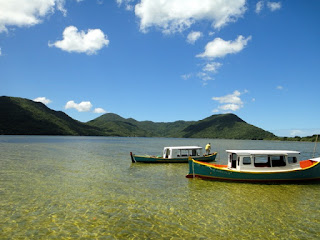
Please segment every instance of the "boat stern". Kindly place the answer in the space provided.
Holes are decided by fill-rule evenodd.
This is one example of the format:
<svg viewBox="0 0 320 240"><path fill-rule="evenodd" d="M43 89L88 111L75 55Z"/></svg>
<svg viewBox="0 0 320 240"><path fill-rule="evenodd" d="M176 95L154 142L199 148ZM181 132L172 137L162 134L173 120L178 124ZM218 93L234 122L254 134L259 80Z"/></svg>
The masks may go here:
<svg viewBox="0 0 320 240"><path fill-rule="evenodd" d="M130 156L132 161L132 163L136 163L136 161L134 157L132 152L130 152Z"/></svg>

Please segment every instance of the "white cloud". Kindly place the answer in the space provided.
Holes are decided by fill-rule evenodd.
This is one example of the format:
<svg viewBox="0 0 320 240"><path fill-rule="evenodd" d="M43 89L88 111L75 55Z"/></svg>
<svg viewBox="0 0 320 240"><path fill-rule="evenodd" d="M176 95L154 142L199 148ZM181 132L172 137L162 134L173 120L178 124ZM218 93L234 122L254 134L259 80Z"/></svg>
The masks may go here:
<svg viewBox="0 0 320 240"><path fill-rule="evenodd" d="M227 104L219 106L219 109L225 111L230 111L228 110L232 111L236 111L243 107L243 105L234 104L230 103L232 104Z"/></svg>
<svg viewBox="0 0 320 240"><path fill-rule="evenodd" d="M234 54L240 52L246 46L248 41L251 40L251 36L245 38L241 35L239 35L237 39L233 41L226 41L220 38L216 38L212 41L207 44L203 53L197 55L197 57L208 58L220 58L225 56L228 54Z"/></svg>
<svg viewBox="0 0 320 240"><path fill-rule="evenodd" d="M107 111L102 108L95 108L93 112L96 113L107 113Z"/></svg>
<svg viewBox="0 0 320 240"><path fill-rule="evenodd" d="M55 9L57 9L65 15L66 11L64 7L65 0L0 0L0 32L4 32L8 31L7 27L11 26L26 27L32 26L41 23L42 20L46 15L54 13Z"/></svg>
<svg viewBox="0 0 320 240"><path fill-rule="evenodd" d="M0 47L0 56L2 56L2 51Z"/></svg>
<svg viewBox="0 0 320 240"><path fill-rule="evenodd" d="M109 41L106 35L99 29L89 29L86 34L84 31L80 31L74 26L66 27L63 33L63 40L57 41L53 44L49 43L50 48L54 46L68 52L72 52L85 53L89 55L97 53L97 51L101 49L105 46L108 46Z"/></svg>
<svg viewBox="0 0 320 240"><path fill-rule="evenodd" d="M218 102L223 105L218 106L218 109L213 110L213 112L218 112L219 110L224 111L236 111L243 107L244 105L244 104L240 97L243 93L247 93L249 91L245 91L242 93L237 90L236 90L231 94L230 94L220 97L215 97L211 98L215 101L219 101Z"/></svg>
<svg viewBox="0 0 320 240"><path fill-rule="evenodd" d="M275 88L278 90L283 90L283 86L280 86L280 85Z"/></svg>
<svg viewBox="0 0 320 240"><path fill-rule="evenodd" d="M82 102L78 104L73 101L68 101L65 106L65 109L70 109L74 108L75 109L79 112L89 112L91 109L93 105L92 105L90 101L82 101Z"/></svg>
<svg viewBox="0 0 320 240"><path fill-rule="evenodd" d="M199 38L203 36L203 34L202 33L198 31L196 32L197 31L193 31L189 33L187 37L187 42L191 44L194 44Z"/></svg>
<svg viewBox="0 0 320 240"><path fill-rule="evenodd" d="M192 74L185 74L180 77L185 80L186 80L192 77Z"/></svg>
<svg viewBox="0 0 320 240"><path fill-rule="evenodd" d="M259 1L258 3L257 1L256 8L255 12L258 14L261 12L264 6L264 1Z"/></svg>
<svg viewBox="0 0 320 240"><path fill-rule="evenodd" d="M199 72L197 75L199 78L206 82L206 81L213 80L213 78L207 73L203 72ZM207 83L204 83L205 86Z"/></svg>
<svg viewBox="0 0 320 240"><path fill-rule="evenodd" d="M36 98L32 101L39 102L40 102L46 105L47 105L52 102L51 100L46 98L47 97L39 97L37 98Z"/></svg>
<svg viewBox="0 0 320 240"><path fill-rule="evenodd" d="M208 81L213 80L214 80L214 78L213 76L222 65L221 63L217 62L213 62L211 63L207 63L202 69L202 71L197 74L197 77L203 80L203 84L204 86L208 84Z"/></svg>
<svg viewBox="0 0 320 240"><path fill-rule="evenodd" d="M117 1L119 7L122 5L124 5L126 10L131 11L134 9L134 6L131 4L135 1L133 0L116 0L116 3Z"/></svg>
<svg viewBox="0 0 320 240"><path fill-rule="evenodd" d="M304 132L301 130L291 130L290 133L291 136L299 136L304 135Z"/></svg>
<svg viewBox="0 0 320 240"><path fill-rule="evenodd" d="M271 11L275 11L280 9L281 7L281 3L279 2L267 2L267 6Z"/></svg>
<svg viewBox="0 0 320 240"><path fill-rule="evenodd" d="M273 12L274 11L281 9L281 2L269 2L269 0L266 4L269 10ZM264 8L265 6L265 2L264 0L260 0L262 1L257 2L255 11L258 15Z"/></svg>
<svg viewBox="0 0 320 240"><path fill-rule="evenodd" d="M230 22L234 22L246 12L245 0L225 0L221 1L205 0L197 1L199 0L141 0L141 2L135 6L135 13L140 19L140 31L146 32L151 27L158 27L165 33L181 32L188 28L197 21L206 20L211 21L214 28L218 29ZM124 1L118 0L118 3Z"/></svg>
<svg viewBox="0 0 320 240"><path fill-rule="evenodd" d="M212 99L219 102L220 103L229 103L242 105L243 103L241 99L240 100L241 93L237 90L236 90L231 94L229 94L225 96L219 97L213 97Z"/></svg>
<svg viewBox="0 0 320 240"><path fill-rule="evenodd" d="M203 71L212 72L212 73L216 73L218 69L222 66L222 64L218 62L213 62L211 63L207 63L203 69Z"/></svg>
<svg viewBox="0 0 320 240"><path fill-rule="evenodd" d="M278 136L282 136L293 137L298 136L302 137L311 136L318 134L320 134L320 129L315 128L311 128L309 129L281 129L269 130L272 132L276 135Z"/></svg>

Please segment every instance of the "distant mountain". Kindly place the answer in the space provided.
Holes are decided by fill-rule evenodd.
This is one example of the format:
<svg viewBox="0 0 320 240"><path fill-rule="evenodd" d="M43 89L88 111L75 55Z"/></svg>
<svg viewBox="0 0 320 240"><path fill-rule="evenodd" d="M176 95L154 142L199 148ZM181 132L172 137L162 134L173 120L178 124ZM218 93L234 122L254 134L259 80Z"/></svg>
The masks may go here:
<svg viewBox="0 0 320 240"><path fill-rule="evenodd" d="M48 107L41 103L22 98L1 96L0 99L0 134L13 135L102 135L100 129L80 122L73 119L63 112L49 109Z"/></svg>
<svg viewBox="0 0 320 240"><path fill-rule="evenodd" d="M234 114L225 114L215 115L199 121L192 121L188 122L184 121L178 121L170 123L156 123L149 121L144 121L140 122L131 118L127 119L121 117L115 114L107 113L87 123L90 125L101 128L106 133L110 133L114 131L123 136L133 136L156 137L173 137L196 138L203 138L248 139L270 139L275 137L275 135L271 133L247 123Z"/></svg>
<svg viewBox="0 0 320 240"><path fill-rule="evenodd" d="M207 138L242 139L254 139L252 140L261 139L270 139L275 137L275 135L262 129L249 124L244 121L237 116L233 114L221 114L217 115L213 115L207 118L190 125L183 130L183 137L203 138Z"/></svg>
<svg viewBox="0 0 320 240"><path fill-rule="evenodd" d="M126 119L116 114L111 113L107 113L93 120L88 122L89 125L101 128L106 134L112 133L116 133L120 136L129 136L152 137L181 137L177 133L181 131L186 127L192 122L178 121L171 123L164 123L160 122L156 123L151 121L142 121L140 122L131 118Z"/></svg>
<svg viewBox="0 0 320 240"><path fill-rule="evenodd" d="M224 114L214 115L199 121L178 121L166 123L164 122L140 121L130 118L126 119L118 115L112 113L108 113L86 123L79 122L73 119L63 112L53 110L41 103L26 99L20 98L2 96L0 99L0 134L23 135L59 135L118 136L155 137L197 138L243 139L279 139L273 134L262 129L249 124L244 121L234 114Z"/></svg>

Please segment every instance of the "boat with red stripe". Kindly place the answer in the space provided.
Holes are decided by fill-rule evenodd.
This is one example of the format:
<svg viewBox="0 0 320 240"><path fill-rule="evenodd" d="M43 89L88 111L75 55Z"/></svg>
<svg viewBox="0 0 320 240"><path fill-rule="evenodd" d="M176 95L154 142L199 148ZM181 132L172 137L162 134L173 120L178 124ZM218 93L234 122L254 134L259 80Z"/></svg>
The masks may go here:
<svg viewBox="0 0 320 240"><path fill-rule="evenodd" d="M228 162L226 165L221 165L210 163L201 162L193 159L189 159L189 174L185 177L190 178L199 178L213 180L240 181L243 182L287 182L320 181L320 157L306 160L299 160L300 152L296 151L282 150L227 150Z"/></svg>

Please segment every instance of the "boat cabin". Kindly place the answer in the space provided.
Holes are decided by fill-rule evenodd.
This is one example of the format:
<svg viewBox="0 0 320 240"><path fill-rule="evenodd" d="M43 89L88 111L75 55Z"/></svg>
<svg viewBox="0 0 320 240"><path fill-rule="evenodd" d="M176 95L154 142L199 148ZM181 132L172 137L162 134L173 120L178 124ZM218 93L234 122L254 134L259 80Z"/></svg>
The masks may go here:
<svg viewBox="0 0 320 240"><path fill-rule="evenodd" d="M286 170L295 169L300 167L298 158L301 153L297 151L275 150L226 150L228 157L228 168L233 169L239 171L267 171Z"/></svg>
<svg viewBox="0 0 320 240"><path fill-rule="evenodd" d="M165 147L163 151L163 158L188 158L189 156L193 157L197 157L202 155L202 147L196 146L176 146L174 147Z"/></svg>

